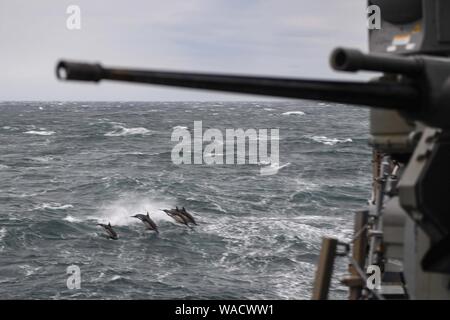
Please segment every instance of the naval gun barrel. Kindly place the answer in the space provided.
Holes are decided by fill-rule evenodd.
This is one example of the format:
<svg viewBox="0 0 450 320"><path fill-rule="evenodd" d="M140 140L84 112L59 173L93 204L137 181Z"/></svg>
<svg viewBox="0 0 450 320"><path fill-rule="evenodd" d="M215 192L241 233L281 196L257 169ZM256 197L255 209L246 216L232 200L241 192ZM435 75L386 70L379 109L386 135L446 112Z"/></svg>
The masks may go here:
<svg viewBox="0 0 450 320"><path fill-rule="evenodd" d="M156 70L142 70L107 68L99 64L93 64L65 61L60 61L57 66L56 71L58 79L100 82L100 80L109 80L151 84L222 91L289 98L306 99L367 106L400 110L413 110L420 99L420 93L415 86L402 83L360 82L325 81L304 79L248 76L219 74L172 72Z"/></svg>
<svg viewBox="0 0 450 320"><path fill-rule="evenodd" d="M412 77L421 75L423 73L424 69L423 61L415 57L396 56L385 54L365 54L358 50L345 48L335 48L330 57L330 64L335 70L342 71L356 72L361 70L382 72L387 73L400 74Z"/></svg>

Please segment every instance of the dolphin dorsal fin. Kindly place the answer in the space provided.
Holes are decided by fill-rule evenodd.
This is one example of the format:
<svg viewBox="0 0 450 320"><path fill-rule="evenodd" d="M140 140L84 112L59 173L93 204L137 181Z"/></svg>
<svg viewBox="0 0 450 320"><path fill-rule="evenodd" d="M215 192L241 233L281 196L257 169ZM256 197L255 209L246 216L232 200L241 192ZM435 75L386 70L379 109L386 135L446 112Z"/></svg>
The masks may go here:
<svg viewBox="0 0 450 320"><path fill-rule="evenodd" d="M112 227L111 226L110 222L109 221L108 226Z"/></svg>

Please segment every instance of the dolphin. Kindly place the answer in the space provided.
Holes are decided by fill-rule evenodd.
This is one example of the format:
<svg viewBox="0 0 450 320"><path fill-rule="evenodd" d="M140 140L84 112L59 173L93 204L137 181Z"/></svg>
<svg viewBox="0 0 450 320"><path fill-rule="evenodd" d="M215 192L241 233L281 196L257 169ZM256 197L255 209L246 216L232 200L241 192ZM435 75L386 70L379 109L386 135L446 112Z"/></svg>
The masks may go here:
<svg viewBox="0 0 450 320"><path fill-rule="evenodd" d="M147 211L147 215L139 214L137 214L133 216L130 216L136 218L142 221L145 226L147 230L153 230L157 233L159 233L157 225L154 222L150 217L148 212Z"/></svg>
<svg viewBox="0 0 450 320"><path fill-rule="evenodd" d="M186 216L185 216L180 212L175 209L169 209L171 210L164 209L163 211L177 222L181 224L183 224L189 227L191 227L188 225L189 221Z"/></svg>
<svg viewBox="0 0 450 320"><path fill-rule="evenodd" d="M185 207L182 207L182 209L177 211L181 212L189 221L190 222L194 224L194 225L198 225L197 224L194 218L190 213L186 211Z"/></svg>
<svg viewBox="0 0 450 320"><path fill-rule="evenodd" d="M117 234L113 229L110 223L106 224L100 224L100 223L96 225L103 227L107 233L108 234L108 238L115 240L119 239Z"/></svg>

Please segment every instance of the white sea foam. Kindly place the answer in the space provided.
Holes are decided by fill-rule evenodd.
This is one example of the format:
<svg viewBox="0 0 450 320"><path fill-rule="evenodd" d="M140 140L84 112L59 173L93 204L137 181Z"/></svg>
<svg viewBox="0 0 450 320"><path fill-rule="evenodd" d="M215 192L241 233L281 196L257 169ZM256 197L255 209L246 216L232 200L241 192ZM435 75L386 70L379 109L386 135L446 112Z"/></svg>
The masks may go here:
<svg viewBox="0 0 450 320"><path fill-rule="evenodd" d="M1 244L3 240L6 235L7 230L5 229L7 228L3 227L0 230L0 244ZM5 246L4 245L0 245L0 252L4 251Z"/></svg>
<svg viewBox="0 0 450 320"><path fill-rule="evenodd" d="M9 166L1 164L0 165L0 171L1 169L5 169L9 168Z"/></svg>
<svg viewBox="0 0 450 320"><path fill-rule="evenodd" d="M188 127L184 126L177 126L173 127L174 130L179 129L180 130L184 129L188 129Z"/></svg>
<svg viewBox="0 0 450 320"><path fill-rule="evenodd" d="M284 115L299 115L301 116L306 114L302 111L288 111L290 112L285 112L281 114Z"/></svg>
<svg viewBox="0 0 450 320"><path fill-rule="evenodd" d="M24 271L25 272L25 276L29 276L34 274L37 271L41 269L41 267L37 267L33 268L32 266L28 265L19 265L18 267Z"/></svg>
<svg viewBox="0 0 450 320"><path fill-rule="evenodd" d="M41 162L48 162L54 159L53 158L52 156L43 156L41 157L34 157L30 158L34 161Z"/></svg>
<svg viewBox="0 0 450 320"><path fill-rule="evenodd" d="M55 132L53 131L47 131L43 130L43 131L30 130L30 131L23 132L26 134L39 135L43 136L47 136L55 134Z"/></svg>
<svg viewBox="0 0 450 320"><path fill-rule="evenodd" d="M63 210L71 208L73 208L73 205L69 204L63 204L65 205L58 203L44 203L40 205L37 207L40 209L60 210Z"/></svg>
<svg viewBox="0 0 450 320"><path fill-rule="evenodd" d="M329 138L325 136L312 136L311 139L317 142L322 143L326 145L335 145L339 143L346 143L353 142L352 139L348 138L341 139L337 138Z"/></svg>
<svg viewBox="0 0 450 320"><path fill-rule="evenodd" d="M68 215L62 220L67 221L72 223L77 222L81 222L82 220L78 218L74 217L70 215Z"/></svg>
<svg viewBox="0 0 450 320"><path fill-rule="evenodd" d="M144 153L143 152L139 152L135 151L137 152L129 152L125 154L127 155L144 155Z"/></svg>
<svg viewBox="0 0 450 320"><path fill-rule="evenodd" d="M5 236L7 231L6 228L7 227L2 227L0 230L0 241L2 241Z"/></svg>
<svg viewBox="0 0 450 320"><path fill-rule="evenodd" d="M278 163L273 163L267 166L264 166L260 168L260 175L263 176L273 175L278 173L279 171L280 170L290 165L290 163L286 163L286 164L280 166Z"/></svg>
<svg viewBox="0 0 450 320"><path fill-rule="evenodd" d="M114 125L114 130L109 132L105 134L105 136L114 137L120 136L141 135L147 135L151 133L151 131L145 128L141 127L131 128L127 128L123 126L119 125Z"/></svg>
<svg viewBox="0 0 450 320"><path fill-rule="evenodd" d="M148 212L151 217L155 222L164 220L167 221L171 221L171 218L166 215L161 209L168 209L173 207L173 204L158 200L153 200L149 197L143 197L142 195L126 194L119 199L103 206L99 211L99 215L92 218L102 223L107 223L109 222L114 225L121 225L119 226L134 224L140 221L130 216L137 214L145 214Z"/></svg>

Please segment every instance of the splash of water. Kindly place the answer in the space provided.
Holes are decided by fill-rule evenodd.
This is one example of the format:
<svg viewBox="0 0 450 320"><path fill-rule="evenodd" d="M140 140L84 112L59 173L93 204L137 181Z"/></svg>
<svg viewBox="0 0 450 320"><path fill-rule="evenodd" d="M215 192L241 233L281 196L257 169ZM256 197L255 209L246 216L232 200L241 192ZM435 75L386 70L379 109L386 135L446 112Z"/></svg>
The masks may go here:
<svg viewBox="0 0 450 320"><path fill-rule="evenodd" d="M140 221L130 216L138 214L145 214L148 212L150 216L155 222L162 221L171 221L171 218L166 215L161 209L170 208L174 207L176 204L166 201L157 200L145 196L133 194L125 194L120 198L110 203L103 206L100 210L99 215L93 218L99 222L104 223L110 222L113 225L126 226Z"/></svg>

